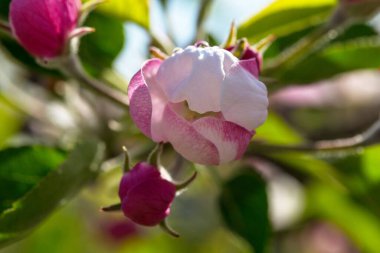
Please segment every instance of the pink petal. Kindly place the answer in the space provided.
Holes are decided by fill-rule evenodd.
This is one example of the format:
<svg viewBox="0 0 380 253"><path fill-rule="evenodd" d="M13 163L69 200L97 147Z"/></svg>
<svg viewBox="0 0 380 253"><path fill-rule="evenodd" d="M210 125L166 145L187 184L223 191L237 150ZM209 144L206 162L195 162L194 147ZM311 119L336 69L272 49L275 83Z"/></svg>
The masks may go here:
<svg viewBox="0 0 380 253"><path fill-rule="evenodd" d="M220 164L221 164L237 159L241 158L246 150L249 143L253 135L253 133L231 122L225 121L222 119L211 117L205 117L197 120L192 124L196 130L206 138L212 142L217 147L220 159Z"/></svg>
<svg viewBox="0 0 380 253"><path fill-rule="evenodd" d="M247 71L237 62L230 70L227 74L222 86L222 94L221 105L222 113L225 119L241 126L249 130L255 129L264 122L267 116L267 110L268 104L267 91L265 85Z"/></svg>
<svg viewBox="0 0 380 253"><path fill-rule="evenodd" d="M152 137L151 131L152 109L152 100L150 92L146 82L146 78L150 79L151 77L155 75L162 61L158 59L153 59L146 62L140 71L135 74L131 80L128 89L128 96L130 100L130 113L133 120L137 126L143 133L149 137Z"/></svg>
<svg viewBox="0 0 380 253"><path fill-rule="evenodd" d="M122 209L125 215L126 216L136 223L147 226L153 226L159 224L170 212L170 206L175 197L176 189L173 184L161 178L151 179L143 181L132 189L122 201Z"/></svg>
<svg viewBox="0 0 380 253"><path fill-rule="evenodd" d="M136 165L128 172L124 174L120 183L119 192L119 196L121 200L124 198L131 189L142 182L142 181L150 179L160 178L160 173L158 169L154 166L144 162L141 162Z"/></svg>
<svg viewBox="0 0 380 253"><path fill-rule="evenodd" d="M218 151L216 147L212 142L208 140L197 131L193 127L190 122L187 121L180 116L173 110L172 105L168 104L165 108L162 122L162 126L165 131L166 139L173 145L174 149L184 157L189 160L198 163L208 165L215 165L219 164L219 158Z"/></svg>

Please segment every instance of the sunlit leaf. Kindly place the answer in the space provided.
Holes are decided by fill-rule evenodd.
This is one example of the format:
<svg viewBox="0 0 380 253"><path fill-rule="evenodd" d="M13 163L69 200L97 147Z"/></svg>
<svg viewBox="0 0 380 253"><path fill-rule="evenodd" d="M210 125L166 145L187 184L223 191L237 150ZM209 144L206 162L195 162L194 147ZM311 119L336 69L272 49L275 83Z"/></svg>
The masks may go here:
<svg viewBox="0 0 380 253"><path fill-rule="evenodd" d="M18 165L17 155L12 162L12 166L9 170L14 173L14 168L18 167L23 168L27 171L32 167L28 164L39 163L45 166L43 170L39 167L41 171L39 175L46 174L47 171L52 170L47 175L39 180L35 177L31 177L28 183L33 184L33 188L12 204L12 207L5 210L0 216L0 247L3 247L13 242L21 239L29 233L40 223L57 207L67 202L69 198L73 196L80 191L83 186L96 176L99 167L99 163L103 153L103 145L95 141L85 141L78 145L69 155L66 161L59 168L55 169L51 168L52 165L57 165L58 160L54 160L50 165L48 162L44 163L45 159L49 159L47 156L42 159L40 154L34 156L21 158ZM7 168L1 168L1 172ZM23 189L24 193L28 190ZM31 170L38 170L32 168Z"/></svg>
<svg viewBox="0 0 380 253"><path fill-rule="evenodd" d="M102 12L125 21L131 21L137 23L145 28L149 29L149 0L140 0L138 1L134 0L109 0L99 6L98 10L102 11Z"/></svg>
<svg viewBox="0 0 380 253"><path fill-rule="evenodd" d="M377 146L368 147L364 150L364 154L362 156L362 164L363 172L367 179L371 182L376 183L380 183L380 145L375 145Z"/></svg>
<svg viewBox="0 0 380 253"><path fill-rule="evenodd" d="M219 203L222 216L227 226L250 243L254 249L256 253L264 253L269 239L271 229L268 214L268 202L267 198L266 185L263 179L251 169L248 168L246 171L228 181L223 185L223 189L219 199Z"/></svg>
<svg viewBox="0 0 380 253"><path fill-rule="evenodd" d="M270 5L258 14L254 16L239 27L239 37L247 37L252 42L256 42L265 37L271 34L273 34L278 37L301 30L308 27L323 23L330 14L337 1L335 0L312 0L308 1L296 0L276 0Z"/></svg>

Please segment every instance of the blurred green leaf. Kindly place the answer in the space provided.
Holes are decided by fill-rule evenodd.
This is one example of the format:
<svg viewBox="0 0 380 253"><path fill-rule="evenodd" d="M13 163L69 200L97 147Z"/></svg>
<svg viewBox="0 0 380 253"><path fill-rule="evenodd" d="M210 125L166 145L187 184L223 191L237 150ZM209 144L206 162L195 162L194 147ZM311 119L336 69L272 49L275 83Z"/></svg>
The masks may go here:
<svg viewBox="0 0 380 253"><path fill-rule="evenodd" d="M368 180L373 183L380 183L380 145L375 145L377 146L373 146L365 148L364 152L362 155L362 159L361 163L363 170L363 172L367 179Z"/></svg>
<svg viewBox="0 0 380 253"><path fill-rule="evenodd" d="M305 176L309 179L315 179L321 182L323 182L335 188L340 189L344 189L344 185L340 181L342 177L336 170L336 168L327 162L317 158L312 155L306 153L298 152L285 152L281 153L272 153L265 156L270 160L278 165L284 169L297 173L300 173L301 178Z"/></svg>
<svg viewBox="0 0 380 253"><path fill-rule="evenodd" d="M82 187L97 175L100 161L103 155L103 145L96 141L93 140L80 143L76 147L69 155L66 161L59 168L54 170L38 181L38 177L29 177L29 183L34 184L34 188L13 203L12 207L8 209L0 215L0 247L3 247L13 242L21 239L29 233L40 223L57 207L68 201L68 199L80 191ZM51 169L51 165L56 165L61 158L56 158L52 161L44 163L45 159L49 159L46 152L40 150L34 152L43 152L37 154L32 152L33 156L29 155L20 160L18 155L15 156L10 171L14 172L15 167L28 168L24 171L34 171L39 170L40 177ZM44 169L31 167L33 163L40 163ZM22 161L19 165L18 161ZM1 167L1 171L5 170ZM23 189L24 193L27 190ZM44 154L46 156L40 157ZM14 176L18 175L14 173Z"/></svg>
<svg viewBox="0 0 380 253"><path fill-rule="evenodd" d="M267 36L272 34L278 37L304 29L308 27L323 23L330 14L336 4L337 0L311 0L307 1L297 0L276 0L266 8L258 14L254 16L239 27L239 37L247 37L252 42L257 42Z"/></svg>
<svg viewBox="0 0 380 253"><path fill-rule="evenodd" d="M293 129L278 115L272 112L270 112L267 119L265 123L256 130L255 138L262 139L269 143L278 144L297 144L302 142L303 138Z"/></svg>
<svg viewBox="0 0 380 253"><path fill-rule="evenodd" d="M1 0L0 3L0 18L5 20L9 19L8 18L9 7L11 0Z"/></svg>
<svg viewBox="0 0 380 253"><path fill-rule="evenodd" d="M94 76L100 76L104 70L111 67L114 61L122 50L124 45L124 30L122 22L114 18L98 13L94 12L89 15L86 21L85 26L96 28L95 32L86 36L81 39L81 44L79 53L82 61L87 70Z"/></svg>
<svg viewBox="0 0 380 253"><path fill-rule="evenodd" d="M0 147L14 134L20 129L22 122L22 115L19 113L7 103L4 99L0 93L0 122L6 122L6 124L0 124ZM0 196L1 194L1 189L0 191ZM0 205L1 207L1 202Z"/></svg>
<svg viewBox="0 0 380 253"><path fill-rule="evenodd" d="M312 55L294 66L290 69L285 70L276 78L282 83L303 83L314 82L323 79L328 78L341 73L351 71L357 69L377 69L380 65L380 57L375 57L380 54L380 40L378 36L374 37L361 38L339 43L335 43L326 48L318 53ZM316 66L318 66L318 71L316 71Z"/></svg>
<svg viewBox="0 0 380 253"><path fill-rule="evenodd" d="M373 253L379 252L380 224L378 219L364 207L359 205L349 198L350 197L343 192L338 191L324 185L320 185L316 184L309 188L308 193L308 214L314 216L321 218L326 219L334 223L344 230L349 237L351 237L362 252Z"/></svg>
<svg viewBox="0 0 380 253"><path fill-rule="evenodd" d="M241 174L231 179L223 185L223 189L219 199L219 204L222 216L226 224L230 229L238 234L248 241L252 246L256 253L263 253L267 246L271 230L268 214L268 204L266 188L266 184L262 178L250 168L248 168Z"/></svg>
<svg viewBox="0 0 380 253"><path fill-rule="evenodd" d="M1 162L0 169L0 213L11 207L14 202L25 195L28 192L44 177L51 171L64 161L65 156L63 152L55 149L39 146L30 146L32 147L11 148L0 151L0 158Z"/></svg>
<svg viewBox="0 0 380 253"><path fill-rule="evenodd" d="M141 0L137 1L133 0L109 0L101 5L96 9L104 13L112 16L122 20L123 21L131 21L136 23L149 30L149 10L150 0Z"/></svg>

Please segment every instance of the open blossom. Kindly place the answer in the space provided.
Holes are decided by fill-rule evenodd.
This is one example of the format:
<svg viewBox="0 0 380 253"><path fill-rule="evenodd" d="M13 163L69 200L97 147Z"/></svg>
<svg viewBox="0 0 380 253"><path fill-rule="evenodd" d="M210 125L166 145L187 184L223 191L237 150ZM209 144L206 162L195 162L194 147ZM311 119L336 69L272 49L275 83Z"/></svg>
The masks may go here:
<svg viewBox="0 0 380 253"><path fill-rule="evenodd" d="M168 216L170 212L170 206L174 199L176 192L176 186L172 183L162 178L158 169L154 166L144 162L141 162L134 166L129 172L125 173L120 183L119 191L119 195L122 205L122 210L125 216L129 218L134 222L141 225L150 226L154 226L158 224Z"/></svg>
<svg viewBox="0 0 380 253"><path fill-rule="evenodd" d="M128 92L131 116L142 132L157 142L170 142L176 151L189 160L197 163L209 165L217 165L238 159L242 156L255 132L254 130L264 122L267 116L268 99L265 85L257 79L258 73L253 71L258 69L256 57L241 61L228 51L217 47L200 47L190 46L185 49L178 50L165 60L153 59L147 61L131 80Z"/></svg>
<svg viewBox="0 0 380 253"><path fill-rule="evenodd" d="M12 0L10 6L10 22L13 35L17 38L21 45L31 54L37 57L44 58L53 58L62 54L65 48L68 37L72 31L76 28L81 4L80 0Z"/></svg>

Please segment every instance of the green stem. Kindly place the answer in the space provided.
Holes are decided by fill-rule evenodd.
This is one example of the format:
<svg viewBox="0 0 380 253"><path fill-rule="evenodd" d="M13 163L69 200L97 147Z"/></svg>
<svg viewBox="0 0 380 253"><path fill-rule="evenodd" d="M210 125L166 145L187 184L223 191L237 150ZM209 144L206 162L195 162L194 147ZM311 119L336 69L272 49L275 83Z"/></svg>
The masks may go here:
<svg viewBox="0 0 380 253"><path fill-rule="evenodd" d="M197 19L196 25L197 29L196 40L200 40L204 39L205 32L204 29L204 23L208 15L207 15L211 6L213 2L212 0L202 0L199 12Z"/></svg>
<svg viewBox="0 0 380 253"><path fill-rule="evenodd" d="M61 60L58 65L58 69L59 69L67 75L78 81L79 83L84 84L84 87L99 95L104 97L118 105L122 107L128 107L129 105L128 101L128 97L124 94L117 90L112 88L106 84L91 77L86 73L76 53L71 55Z"/></svg>
<svg viewBox="0 0 380 253"><path fill-rule="evenodd" d="M274 76L272 73L284 68L285 65L287 70L292 67L307 57L312 53L316 51L320 50L327 45L330 40L336 37L340 33L344 31L348 23L348 19L346 15L344 10L340 7L338 7L327 23L299 41L293 46L286 50L273 60L269 61L264 67L263 76ZM332 32L333 32L337 35L331 37Z"/></svg>
<svg viewBox="0 0 380 253"><path fill-rule="evenodd" d="M0 20L0 31L1 31L9 36L11 36L12 38L12 34L10 26L7 22Z"/></svg>

